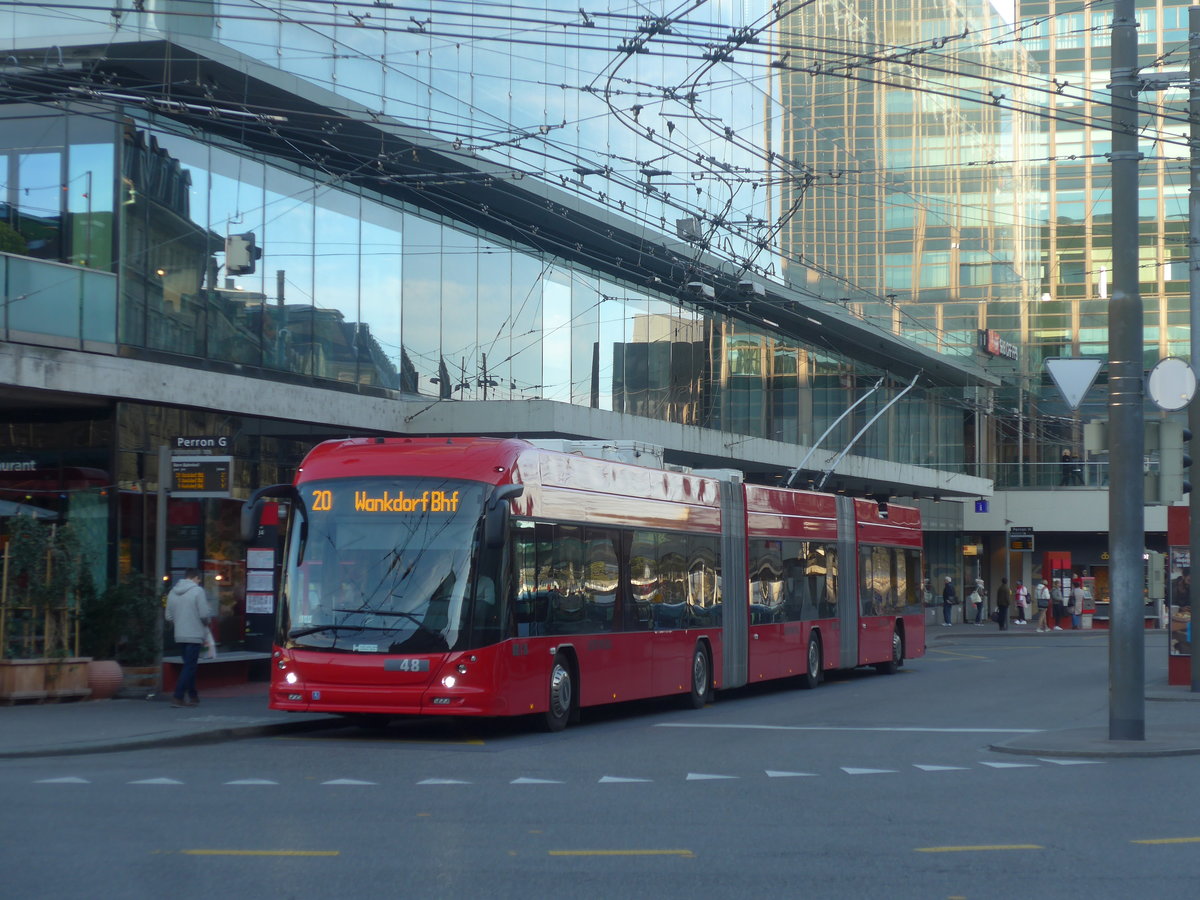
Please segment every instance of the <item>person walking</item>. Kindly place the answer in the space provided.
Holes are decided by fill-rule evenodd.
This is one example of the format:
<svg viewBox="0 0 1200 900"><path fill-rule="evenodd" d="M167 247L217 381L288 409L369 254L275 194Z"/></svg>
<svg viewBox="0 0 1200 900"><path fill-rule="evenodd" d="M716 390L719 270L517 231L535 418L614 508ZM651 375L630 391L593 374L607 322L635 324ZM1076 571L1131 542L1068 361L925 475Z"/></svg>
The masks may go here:
<svg viewBox="0 0 1200 900"><path fill-rule="evenodd" d="M1055 624L1052 630L1063 630L1060 621L1066 618L1066 609L1060 585L1060 581L1056 578L1050 589L1050 594L1051 610Z"/></svg>
<svg viewBox="0 0 1200 900"><path fill-rule="evenodd" d="M951 576L946 576L942 594L943 626L948 627L952 625L951 616L953 605L957 604L958 600Z"/></svg>
<svg viewBox="0 0 1200 900"><path fill-rule="evenodd" d="M1051 594L1048 582L1044 580L1036 586L1036 593L1035 597L1038 613L1036 623L1038 633L1047 631L1047 616L1051 600Z"/></svg>
<svg viewBox="0 0 1200 900"><path fill-rule="evenodd" d="M1008 630L1008 615L1011 602L1011 592L1008 586L1008 581L1007 577L1002 577L997 593L996 605L997 609L997 621L1000 631Z"/></svg>
<svg viewBox="0 0 1200 900"><path fill-rule="evenodd" d="M196 685L196 676L199 657L212 615L202 584L202 573L197 568L190 568L171 590L168 596L165 616L167 621L174 624L174 639L178 645L183 664L175 687L171 707L198 706L199 700Z"/></svg>
<svg viewBox="0 0 1200 900"><path fill-rule="evenodd" d="M1027 624L1029 605L1029 590L1024 584L1022 580L1018 579L1015 587L1016 615L1015 624Z"/></svg>
<svg viewBox="0 0 1200 900"><path fill-rule="evenodd" d="M1082 620L1085 598L1081 579L1075 578L1070 593L1070 610L1073 629L1078 630L1082 629Z"/></svg>
<svg viewBox="0 0 1200 900"><path fill-rule="evenodd" d="M975 586L969 598L975 606L974 623L976 626L980 626L984 623L982 620L986 603L986 590L984 581L980 578L975 579Z"/></svg>

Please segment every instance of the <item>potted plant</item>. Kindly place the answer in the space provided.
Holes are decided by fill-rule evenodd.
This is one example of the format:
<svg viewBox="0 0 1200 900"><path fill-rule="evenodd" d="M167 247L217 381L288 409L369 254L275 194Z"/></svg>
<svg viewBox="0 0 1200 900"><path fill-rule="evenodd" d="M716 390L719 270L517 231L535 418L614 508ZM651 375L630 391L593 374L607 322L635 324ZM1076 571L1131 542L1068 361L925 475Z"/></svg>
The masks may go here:
<svg viewBox="0 0 1200 900"><path fill-rule="evenodd" d="M86 659L78 657L80 580L85 567L79 540L70 525L46 524L31 516L17 516L9 521L9 536L5 545L0 593L0 700L68 699L87 696Z"/></svg>
<svg viewBox="0 0 1200 900"><path fill-rule="evenodd" d="M159 603L148 579L139 573L134 573L98 592L86 592L81 607L81 628L85 652L94 658L89 665L89 678L95 699L114 695L122 686L127 671L155 666L158 654L155 631L159 626Z"/></svg>

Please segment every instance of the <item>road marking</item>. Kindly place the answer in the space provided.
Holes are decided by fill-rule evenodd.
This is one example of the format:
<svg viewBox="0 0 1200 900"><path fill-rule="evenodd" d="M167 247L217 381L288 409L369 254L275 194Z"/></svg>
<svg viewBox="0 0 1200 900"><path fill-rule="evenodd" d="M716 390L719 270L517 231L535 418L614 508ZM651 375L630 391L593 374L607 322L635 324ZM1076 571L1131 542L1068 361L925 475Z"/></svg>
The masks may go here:
<svg viewBox="0 0 1200 900"><path fill-rule="evenodd" d="M1043 729L997 728L946 728L924 727L874 727L842 726L789 726L742 724L720 724L672 723L656 723L654 727L696 728L746 730L798 731L825 732L873 732L896 733L974 734L1028 734L1041 733Z"/></svg>
<svg viewBox="0 0 1200 900"><path fill-rule="evenodd" d="M1039 758L1039 761L1062 766L1087 765L1094 765L1105 764L1100 760L1082 760L1066 759L1044 758Z"/></svg>
<svg viewBox="0 0 1200 900"><path fill-rule="evenodd" d="M224 784L229 785L278 785L279 783L273 780L261 779L242 779L227 782Z"/></svg>
<svg viewBox="0 0 1200 900"><path fill-rule="evenodd" d="M965 771L970 770L966 767L949 766L939 765L914 764L914 767L926 772L951 771Z"/></svg>
<svg viewBox="0 0 1200 900"><path fill-rule="evenodd" d="M1002 762L984 761L980 763L982 765L997 769L1009 769L1031 767L1039 767L1035 764L1031 763L1018 763Z"/></svg>
<svg viewBox="0 0 1200 900"><path fill-rule="evenodd" d="M1135 840L1130 842L1135 844L1152 845L1179 844L1200 843L1200 837L1182 837L1180 838L1172 838Z"/></svg>
<svg viewBox="0 0 1200 900"><path fill-rule="evenodd" d="M182 785L184 782L168 778L156 778L152 779L147 779L128 782L130 784L164 785Z"/></svg>
<svg viewBox="0 0 1200 900"><path fill-rule="evenodd" d="M819 777L814 773L800 772L765 770L765 774L769 777L773 778L780 777Z"/></svg>
<svg viewBox="0 0 1200 900"><path fill-rule="evenodd" d="M689 781L716 780L737 779L737 776L714 774L688 773L685 780Z"/></svg>
<svg viewBox="0 0 1200 900"><path fill-rule="evenodd" d="M467 785L472 783L467 781L451 779L430 778L421 781L416 784L421 785Z"/></svg>
<svg viewBox="0 0 1200 900"><path fill-rule="evenodd" d="M985 656L957 652L939 649L927 648L927 661L949 661L947 660L935 660L931 658L934 653L951 657L955 659L961 659L984 660L989 658Z"/></svg>
<svg viewBox="0 0 1200 900"><path fill-rule="evenodd" d="M632 778L609 776L604 776L599 779L599 783L642 783L651 782L651 779L639 778Z"/></svg>
<svg viewBox="0 0 1200 900"><path fill-rule="evenodd" d="M42 779L34 782L42 784L52 784L56 783L67 784L87 784L91 782L86 779L73 776L53 778Z"/></svg>
<svg viewBox="0 0 1200 900"><path fill-rule="evenodd" d="M344 786L374 786L378 783L366 781L351 779L336 779L320 783L323 785Z"/></svg>
<svg viewBox="0 0 1200 900"><path fill-rule="evenodd" d="M520 777L510 781L510 784L562 784L565 782L554 780L525 777Z"/></svg>
<svg viewBox="0 0 1200 900"><path fill-rule="evenodd" d="M640 850L635 849L631 850L552 850L547 852L549 856L587 856L602 857L625 856L675 856L687 858L695 858L692 851L684 849L668 849L658 850L646 849Z"/></svg>
<svg viewBox="0 0 1200 900"><path fill-rule="evenodd" d="M313 851L291 850L230 850L208 849L191 849L180 851L183 855L211 856L259 856L282 857L334 857L340 855L340 851Z"/></svg>
<svg viewBox="0 0 1200 900"><path fill-rule="evenodd" d="M1045 849L1041 845L1029 844L1015 844L1011 845L972 845L914 848L914 852L929 853L970 852L997 851L1024 850L1036 850Z"/></svg>
<svg viewBox="0 0 1200 900"><path fill-rule="evenodd" d="M850 775L883 774L895 774L897 770L888 770L865 768L841 767L842 771Z"/></svg>

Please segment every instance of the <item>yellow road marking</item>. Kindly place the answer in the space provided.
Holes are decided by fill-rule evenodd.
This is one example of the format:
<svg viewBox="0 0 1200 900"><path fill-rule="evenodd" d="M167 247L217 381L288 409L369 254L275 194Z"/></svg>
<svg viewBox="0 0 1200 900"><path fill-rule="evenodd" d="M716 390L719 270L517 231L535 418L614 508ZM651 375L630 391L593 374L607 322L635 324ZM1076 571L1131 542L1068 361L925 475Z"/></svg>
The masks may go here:
<svg viewBox="0 0 1200 900"><path fill-rule="evenodd" d="M1163 844L1175 844L1200 843L1200 837L1182 837L1180 838L1169 838L1157 839L1135 840L1131 843L1148 845Z"/></svg>
<svg viewBox="0 0 1200 900"><path fill-rule="evenodd" d="M694 858L693 852L685 849L669 849L659 850L645 849L639 850L633 849L631 850L554 850L548 851L548 855L554 856L676 856Z"/></svg>
<svg viewBox="0 0 1200 900"><path fill-rule="evenodd" d="M930 853L957 852L991 851L1026 850L1045 849L1041 845L1027 844L1014 844L1012 845L973 845L915 848L915 852Z"/></svg>
<svg viewBox="0 0 1200 900"><path fill-rule="evenodd" d="M927 651L927 658L935 653L938 654L951 657L958 659L987 659L988 657L979 655L953 652L954 651L944 650L936 648L929 648Z"/></svg>
<svg viewBox="0 0 1200 900"><path fill-rule="evenodd" d="M208 849L191 849L180 851L183 855L211 856L261 856L284 857L332 857L340 855L340 851L314 851L292 850L230 850Z"/></svg>

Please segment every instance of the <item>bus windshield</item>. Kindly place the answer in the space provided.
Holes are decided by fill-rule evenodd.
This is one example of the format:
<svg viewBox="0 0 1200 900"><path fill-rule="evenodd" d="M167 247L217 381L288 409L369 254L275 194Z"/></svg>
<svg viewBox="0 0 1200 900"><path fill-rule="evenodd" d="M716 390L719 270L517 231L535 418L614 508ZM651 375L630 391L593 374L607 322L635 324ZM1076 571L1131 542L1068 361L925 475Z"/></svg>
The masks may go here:
<svg viewBox="0 0 1200 900"><path fill-rule="evenodd" d="M459 648L468 636L470 595L485 485L476 482L427 478L371 477L309 482L299 487L299 508L293 511L282 589L282 605L277 642L282 646L366 653L407 653L440 652Z"/></svg>

